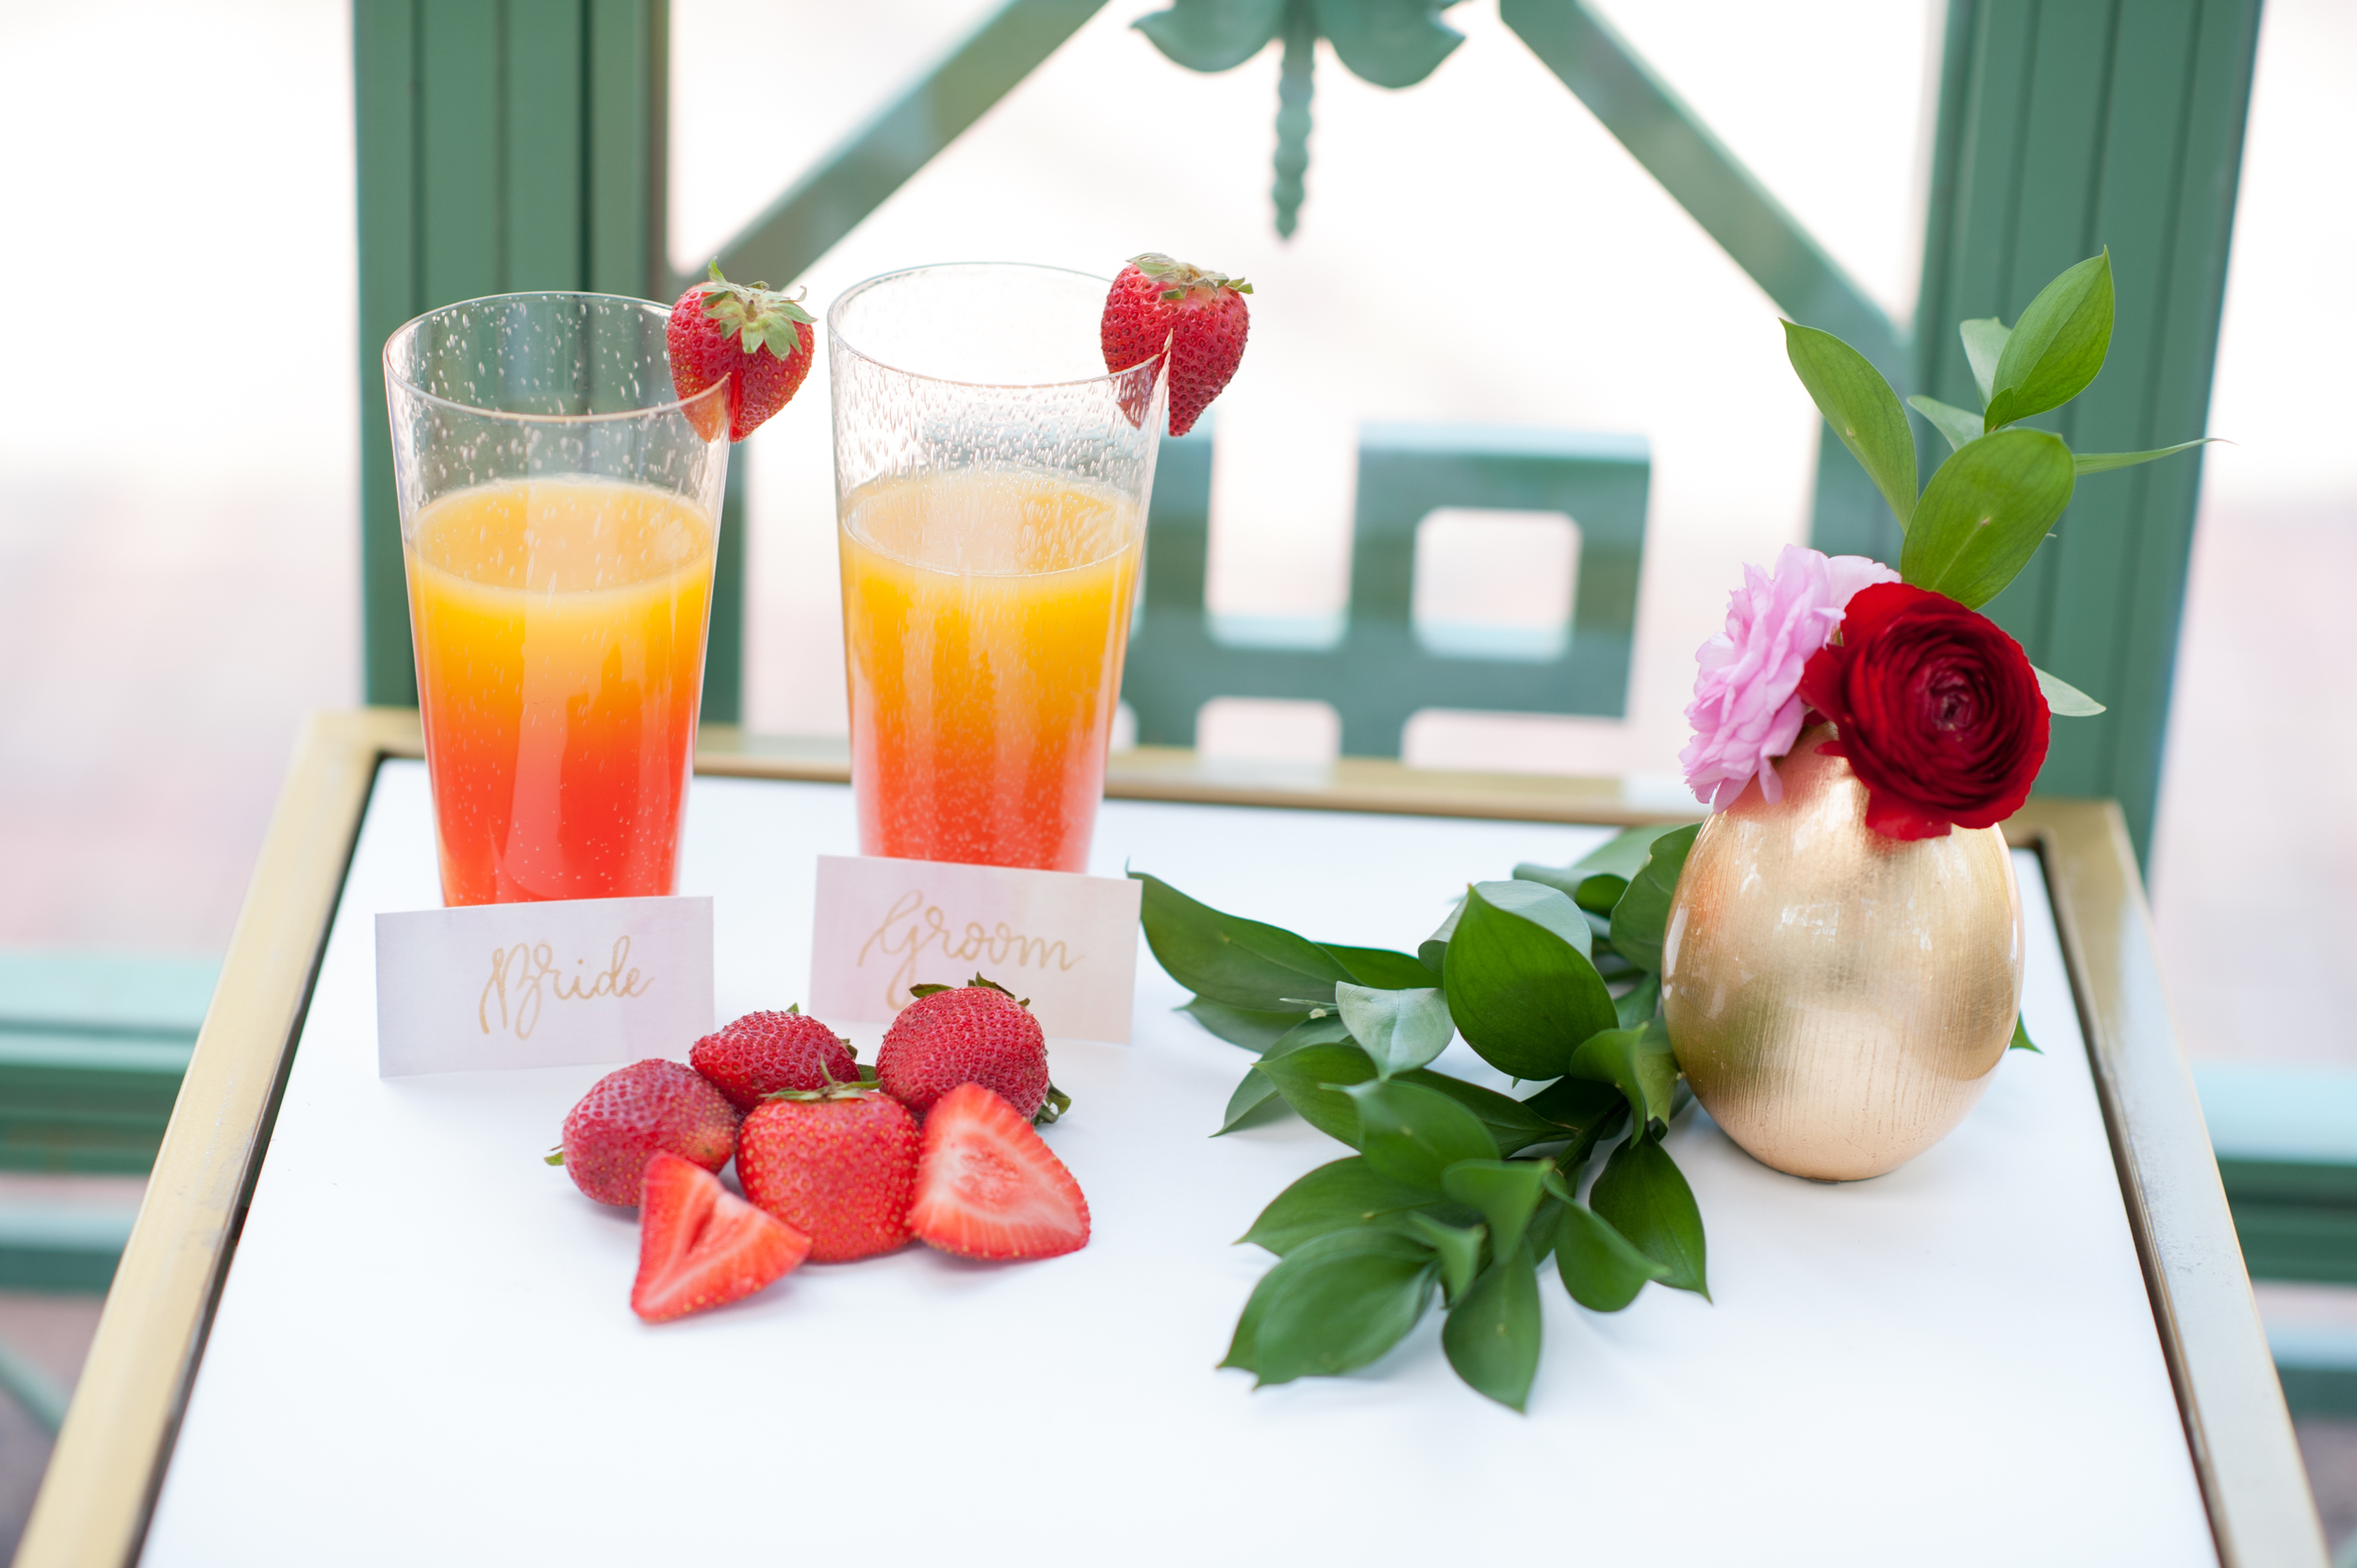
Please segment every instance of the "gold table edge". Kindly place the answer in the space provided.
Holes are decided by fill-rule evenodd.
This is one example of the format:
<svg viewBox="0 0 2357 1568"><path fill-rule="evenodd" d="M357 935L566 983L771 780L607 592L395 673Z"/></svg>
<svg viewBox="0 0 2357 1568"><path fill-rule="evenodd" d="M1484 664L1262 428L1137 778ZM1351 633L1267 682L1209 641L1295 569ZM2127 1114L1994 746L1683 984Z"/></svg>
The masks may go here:
<svg viewBox="0 0 2357 1568"><path fill-rule="evenodd" d="M2289 1413L2262 1325L2197 1093L2166 994L2150 910L2123 816L2116 802L2034 799L2005 825L2009 841L2040 853L2135 1245L2223 1568L2328 1568L2329 1555Z"/></svg>

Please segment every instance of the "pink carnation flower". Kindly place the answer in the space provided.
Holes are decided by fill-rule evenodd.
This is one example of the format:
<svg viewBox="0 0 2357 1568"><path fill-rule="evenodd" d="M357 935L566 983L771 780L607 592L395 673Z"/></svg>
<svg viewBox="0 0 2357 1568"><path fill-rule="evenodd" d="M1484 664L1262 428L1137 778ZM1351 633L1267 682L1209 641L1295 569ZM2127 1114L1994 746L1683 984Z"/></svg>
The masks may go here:
<svg viewBox="0 0 2357 1568"><path fill-rule="evenodd" d="M1734 803L1756 773L1766 801L1780 801L1782 786L1772 762L1789 751L1801 730L1805 705L1795 693L1807 659L1829 642L1853 594L1872 584L1900 581L1891 569L1863 556L1831 556L1799 546L1785 547L1772 574L1746 564L1744 585L1732 595L1724 632L1699 648L1695 698L1686 711L1695 735L1680 755L1687 784L1714 813Z"/></svg>

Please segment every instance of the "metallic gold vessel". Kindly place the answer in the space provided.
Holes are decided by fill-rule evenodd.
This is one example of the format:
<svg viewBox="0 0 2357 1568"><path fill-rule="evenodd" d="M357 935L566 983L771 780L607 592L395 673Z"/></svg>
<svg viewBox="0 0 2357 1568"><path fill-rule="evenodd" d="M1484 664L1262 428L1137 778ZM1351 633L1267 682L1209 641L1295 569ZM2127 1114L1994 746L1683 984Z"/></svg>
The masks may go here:
<svg viewBox="0 0 2357 1568"><path fill-rule="evenodd" d="M1779 766L1784 799L1769 805L1755 784L1735 805L1705 823L1686 862L1665 933L1662 999L1673 1045L1695 1094L1715 1122L1758 1161L1790 1174L1820 1180L1856 1180L1890 1171L1944 1137L1977 1102L2010 1042L2020 999L2024 946L2019 890L2001 831L1954 829L1946 838L1904 842L1865 828L1866 791L1844 761L1819 752L1828 728L1811 729Z"/></svg>

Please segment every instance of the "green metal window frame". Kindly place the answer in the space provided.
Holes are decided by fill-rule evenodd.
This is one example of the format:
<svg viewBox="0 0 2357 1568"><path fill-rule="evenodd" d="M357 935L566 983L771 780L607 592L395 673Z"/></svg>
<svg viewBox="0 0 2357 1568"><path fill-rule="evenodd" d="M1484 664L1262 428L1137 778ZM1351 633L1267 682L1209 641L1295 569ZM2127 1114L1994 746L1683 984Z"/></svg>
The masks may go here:
<svg viewBox="0 0 2357 1568"><path fill-rule="evenodd" d="M2071 260L2111 245L2121 304L2110 371L2061 416L2075 445L2137 451L2201 434L2206 420L2261 0L1949 0L1917 331L1902 332L1621 37L1582 0L1500 0L1502 20L1784 311L1850 340L1904 391L1970 402L1953 322L1965 316L2017 314L2038 284ZM408 706L415 693L377 349L395 325L435 304L513 288L591 288L669 299L683 285L666 257L664 173L668 13L665 0L354 0L360 199L364 602L368 701ZM2149 848L2200 473L2199 454L2089 481L2034 566L1991 608L2037 662L2106 701L2107 714L2058 727L2041 789L2119 799L2140 855ZM727 271L785 282L799 275L1098 12L1105 0L1009 0L858 128L719 253ZM1821 441L1811 537L1828 552L1895 555L1899 526L1854 462L1827 432ZM744 533L740 462L724 521L704 713L717 722L740 718ZM1935 434L1918 421L1926 459L1937 455Z"/></svg>

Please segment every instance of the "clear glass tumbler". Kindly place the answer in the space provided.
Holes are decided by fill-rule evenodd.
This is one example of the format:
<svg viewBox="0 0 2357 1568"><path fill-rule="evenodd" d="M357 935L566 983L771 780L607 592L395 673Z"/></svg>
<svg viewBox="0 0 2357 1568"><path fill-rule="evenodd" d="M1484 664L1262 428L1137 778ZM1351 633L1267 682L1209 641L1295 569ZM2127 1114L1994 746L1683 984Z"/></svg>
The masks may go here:
<svg viewBox="0 0 2357 1568"><path fill-rule="evenodd" d="M1166 388L1158 360L1114 375L1103 372L1098 327L1110 281L1063 270L1006 263L926 266L870 279L842 295L828 315L853 785L865 854L1080 871L1085 868L1119 690Z"/></svg>
<svg viewBox="0 0 2357 1568"><path fill-rule="evenodd" d="M385 371L421 709L445 901L452 904L671 894L698 711L727 453L725 383L684 403L674 398L665 341L668 308L647 301L580 293L528 293L463 302L419 318L395 332L385 348Z"/></svg>

